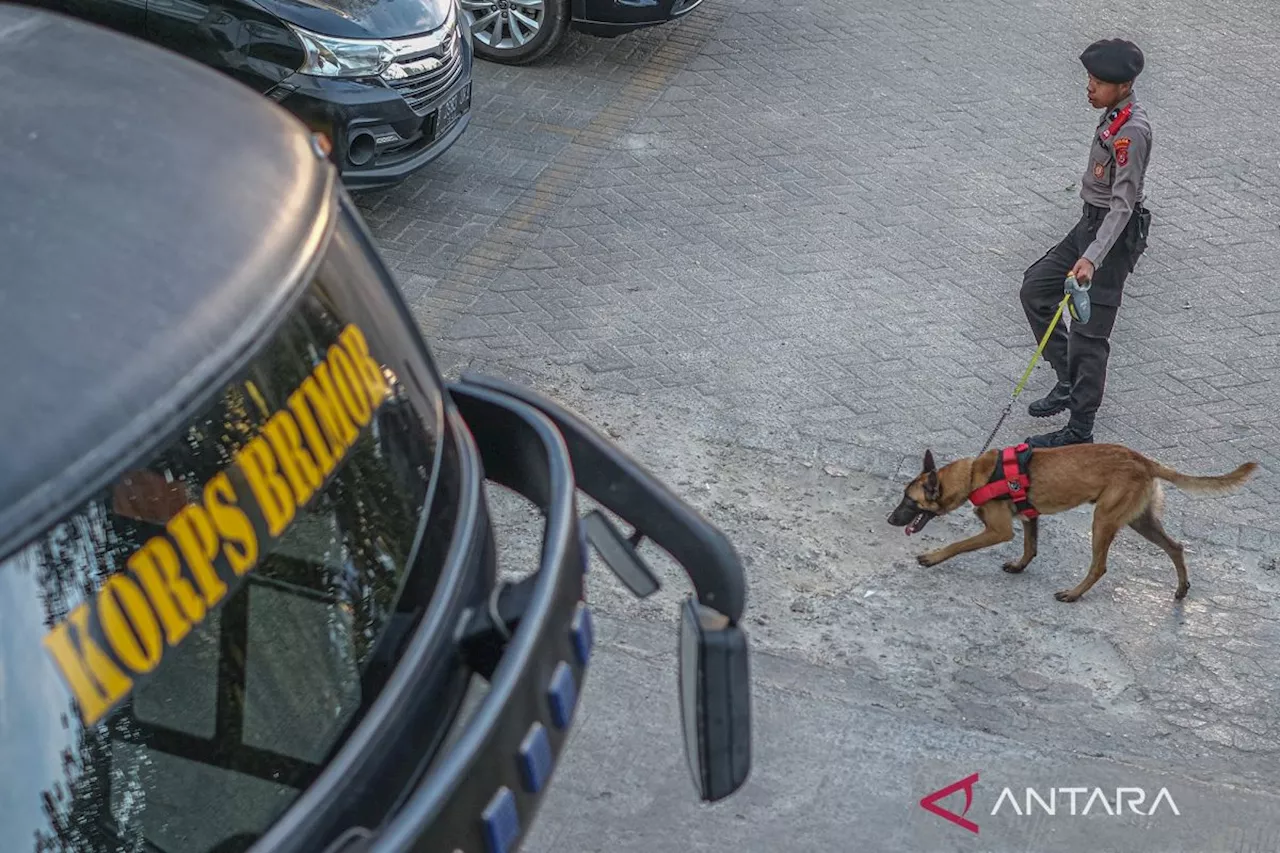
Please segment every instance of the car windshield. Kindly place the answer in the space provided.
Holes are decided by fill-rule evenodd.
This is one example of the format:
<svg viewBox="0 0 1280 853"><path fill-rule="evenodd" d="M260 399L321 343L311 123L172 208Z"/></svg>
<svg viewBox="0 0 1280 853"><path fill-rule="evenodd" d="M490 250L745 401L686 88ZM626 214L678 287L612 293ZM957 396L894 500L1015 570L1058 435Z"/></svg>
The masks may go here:
<svg viewBox="0 0 1280 853"><path fill-rule="evenodd" d="M93 853L230 853L245 850L310 784L376 691L367 674L414 564L414 590L432 590L434 569L415 560L415 545L435 474L440 424L432 373L413 375L403 318L371 292L352 293L347 282L377 280L353 232L340 228L309 289L253 359L165 439L152 441L114 482L0 562L0 753L7 771L0 788L0 850Z"/></svg>

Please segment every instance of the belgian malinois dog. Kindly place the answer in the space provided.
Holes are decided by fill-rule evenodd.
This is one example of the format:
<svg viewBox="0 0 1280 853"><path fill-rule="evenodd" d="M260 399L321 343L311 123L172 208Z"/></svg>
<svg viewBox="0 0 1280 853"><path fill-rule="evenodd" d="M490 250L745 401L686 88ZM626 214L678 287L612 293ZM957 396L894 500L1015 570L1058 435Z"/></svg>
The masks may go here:
<svg viewBox="0 0 1280 853"><path fill-rule="evenodd" d="M1190 587L1181 544L1170 538L1161 525L1162 479L1182 490L1201 493L1223 493L1235 490L1257 469L1257 462L1247 462L1223 476L1190 476L1168 468L1124 446L1113 444L1080 444L1057 448L1033 448L1028 468L1027 496L1040 515L1053 515L1087 503L1094 504L1092 531L1092 562L1084 579L1076 587L1055 593L1056 600L1074 603L1105 574L1108 552L1115 536L1126 525L1161 548L1172 560L1177 573L1176 600L1184 599ZM993 449L979 456L960 459L937 469L930 449L925 452L922 471L906 486L901 502L888 517L888 524L905 528L908 536L919 532L932 519L962 507L974 490L987 484L1000 460L1000 451ZM921 566L934 566L961 554L1013 540L1015 509L1010 499L995 499L974 508L985 527L979 534L917 556ZM1003 564L1005 572L1021 573L1037 554L1038 518L1022 519L1024 542L1022 558Z"/></svg>

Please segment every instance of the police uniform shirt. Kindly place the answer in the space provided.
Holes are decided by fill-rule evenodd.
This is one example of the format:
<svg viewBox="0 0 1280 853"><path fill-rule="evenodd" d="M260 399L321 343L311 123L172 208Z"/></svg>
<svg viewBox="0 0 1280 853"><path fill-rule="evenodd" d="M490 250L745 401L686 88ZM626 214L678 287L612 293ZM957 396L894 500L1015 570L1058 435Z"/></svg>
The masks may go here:
<svg viewBox="0 0 1280 853"><path fill-rule="evenodd" d="M1080 196L1086 203L1109 210L1084 256L1097 267L1123 232L1133 211L1142 201L1145 175L1151 148L1151 128L1144 109L1131 94L1104 115L1096 128L1087 167L1082 181ZM1128 119L1109 139L1103 140L1104 132L1120 112L1131 104L1132 110Z"/></svg>

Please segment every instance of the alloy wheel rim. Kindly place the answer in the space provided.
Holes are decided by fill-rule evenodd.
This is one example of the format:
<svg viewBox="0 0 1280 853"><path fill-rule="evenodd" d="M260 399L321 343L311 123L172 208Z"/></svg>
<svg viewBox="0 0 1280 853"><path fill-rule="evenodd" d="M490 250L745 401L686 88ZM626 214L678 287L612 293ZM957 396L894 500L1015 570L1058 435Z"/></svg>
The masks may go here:
<svg viewBox="0 0 1280 853"><path fill-rule="evenodd" d="M504 50L518 49L529 43L540 32L546 17L545 0L460 0L460 4L471 28L474 39L493 49Z"/></svg>

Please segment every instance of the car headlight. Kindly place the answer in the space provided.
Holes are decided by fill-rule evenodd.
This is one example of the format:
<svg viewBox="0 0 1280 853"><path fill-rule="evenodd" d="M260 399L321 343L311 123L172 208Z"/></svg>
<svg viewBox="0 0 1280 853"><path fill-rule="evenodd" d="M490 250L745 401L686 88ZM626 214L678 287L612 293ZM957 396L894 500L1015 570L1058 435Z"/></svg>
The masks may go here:
<svg viewBox="0 0 1280 853"><path fill-rule="evenodd" d="M379 75L395 60L394 49L386 42L374 39L349 39L321 35L290 25L292 30L302 42L306 55L305 59L298 71L305 74L327 77L366 77Z"/></svg>

